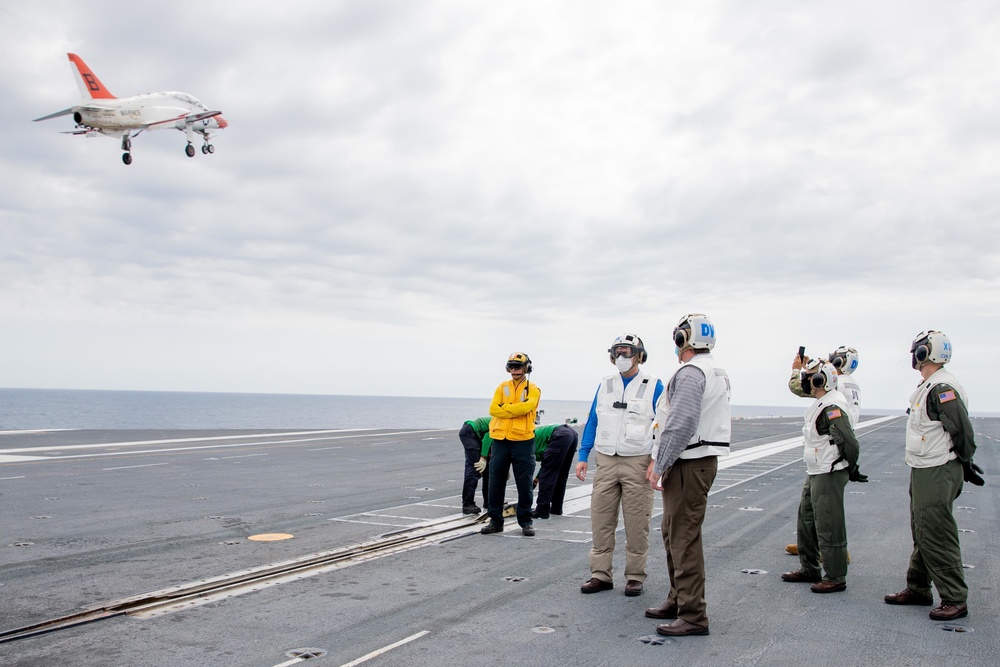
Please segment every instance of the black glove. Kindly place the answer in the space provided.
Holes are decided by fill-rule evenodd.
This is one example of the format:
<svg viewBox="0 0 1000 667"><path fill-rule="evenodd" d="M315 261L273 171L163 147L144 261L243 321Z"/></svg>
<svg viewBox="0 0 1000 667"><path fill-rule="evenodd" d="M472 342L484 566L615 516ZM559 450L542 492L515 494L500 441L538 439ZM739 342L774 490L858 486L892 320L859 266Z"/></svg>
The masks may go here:
<svg viewBox="0 0 1000 667"><path fill-rule="evenodd" d="M984 473L983 469L971 461L968 462L963 462L962 464L964 472L964 481L977 486L984 486L985 480L979 475Z"/></svg>
<svg viewBox="0 0 1000 667"><path fill-rule="evenodd" d="M858 466L855 466L848 469L849 475L849 481L852 482L867 483L869 480L867 476L861 473Z"/></svg>

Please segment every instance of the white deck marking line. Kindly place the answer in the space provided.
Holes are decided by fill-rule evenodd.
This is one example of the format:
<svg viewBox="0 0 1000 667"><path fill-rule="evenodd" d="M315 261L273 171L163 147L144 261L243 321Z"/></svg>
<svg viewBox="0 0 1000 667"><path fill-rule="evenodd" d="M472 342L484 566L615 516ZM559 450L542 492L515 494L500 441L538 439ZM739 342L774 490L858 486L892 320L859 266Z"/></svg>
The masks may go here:
<svg viewBox="0 0 1000 667"><path fill-rule="evenodd" d="M19 479L23 479L26 477L24 476L14 476L12 477L6 477L0 478L0 480L8 480Z"/></svg>
<svg viewBox="0 0 1000 667"><path fill-rule="evenodd" d="M134 455L139 454L155 454L198 450L203 449L216 449L236 447L247 447L265 445L275 445L301 443L316 440L338 439L342 437L370 437L364 435L360 436L339 436L335 438L328 437L278 441L255 442L251 443L217 444L209 444L197 446L142 450L116 451L99 453L77 454L62 456L28 457L10 457L20 460L33 460L60 461L68 459ZM47 449L62 452L64 449L114 447L125 443L110 443L98 445L83 445L58 448L54 447ZM0 450L0 457L2 457L2 452L7 450ZM128 444L145 444L143 443L127 443Z"/></svg>
<svg viewBox="0 0 1000 667"><path fill-rule="evenodd" d="M9 463L44 460L51 458L49 457L27 456L0 455L0 463Z"/></svg>
<svg viewBox="0 0 1000 667"><path fill-rule="evenodd" d="M28 429L24 430L0 430L0 436L5 435L32 434L66 431L76 429Z"/></svg>
<svg viewBox="0 0 1000 667"><path fill-rule="evenodd" d="M365 655L357 659L339 666L341 667L355 667L371 659L379 656L389 651L429 634L429 631L424 630L394 643Z"/></svg>
<svg viewBox="0 0 1000 667"><path fill-rule="evenodd" d="M363 438L380 437L415 434L440 431L448 429L422 429L389 433L367 433L361 432L375 429L337 429L335 430L325 430L239 435L196 437L155 440L97 443L91 444L8 449L0 449L0 454L18 454L22 452L51 451L56 450L89 449L107 447L118 447L146 445L188 443L195 442L215 442L219 441L255 438L265 438L342 433L348 433L352 434L320 438L307 438L299 440L271 442L249 443L240 443L246 445L273 444L283 444L291 442L308 442L314 440L336 440L348 438Z"/></svg>
<svg viewBox="0 0 1000 667"><path fill-rule="evenodd" d="M394 527L410 527L412 524L404 524L384 523L372 521L365 521L340 518L332 518L327 521L332 521L352 523L371 525L376 525Z"/></svg>
<svg viewBox="0 0 1000 667"><path fill-rule="evenodd" d="M129 469L137 468L152 467L157 466L170 465L170 463L164 462L165 463L148 464L129 466L106 468L102 469L102 471L109 471Z"/></svg>
<svg viewBox="0 0 1000 667"><path fill-rule="evenodd" d="M802 436L760 445L738 451L720 459L719 464L719 471L729 468L750 463L756 460L784 452L802 446ZM563 509L564 515L583 516L574 513L590 509L590 495L592 491L592 483L567 490L567 499L564 503ZM709 493L714 493L756 478L802 459L797 458L792 461L775 467L768 467L760 473L747 478L739 477L739 481L722 488L716 489ZM858 426L858 430L878 425L899 417L891 416L863 421ZM661 511L652 513L651 518L661 515Z"/></svg>
<svg viewBox="0 0 1000 667"><path fill-rule="evenodd" d="M213 457L207 458L204 460L224 460L240 458L255 457L267 456L270 454L266 453L254 453L250 454L238 455L219 457Z"/></svg>

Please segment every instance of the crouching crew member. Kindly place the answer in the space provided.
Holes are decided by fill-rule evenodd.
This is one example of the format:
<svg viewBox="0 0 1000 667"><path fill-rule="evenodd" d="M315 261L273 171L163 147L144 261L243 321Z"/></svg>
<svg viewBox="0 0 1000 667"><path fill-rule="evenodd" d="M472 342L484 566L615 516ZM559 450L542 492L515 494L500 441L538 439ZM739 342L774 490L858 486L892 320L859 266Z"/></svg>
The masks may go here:
<svg viewBox="0 0 1000 667"><path fill-rule="evenodd" d="M478 514L482 510L476 505L475 496L479 479L482 478L482 495L484 502L484 507L488 505L489 474L487 469L489 452L492 442L489 433L490 416L465 421L459 432L459 437L465 452L465 461L464 480L462 494L463 514Z"/></svg>
<svg viewBox="0 0 1000 667"><path fill-rule="evenodd" d="M548 519L551 514L561 515L563 511L563 503L569 474L578 445L578 433L568 425L536 426L534 440L536 461L540 462L540 468L535 480L537 487L537 504L532 513L533 518Z"/></svg>

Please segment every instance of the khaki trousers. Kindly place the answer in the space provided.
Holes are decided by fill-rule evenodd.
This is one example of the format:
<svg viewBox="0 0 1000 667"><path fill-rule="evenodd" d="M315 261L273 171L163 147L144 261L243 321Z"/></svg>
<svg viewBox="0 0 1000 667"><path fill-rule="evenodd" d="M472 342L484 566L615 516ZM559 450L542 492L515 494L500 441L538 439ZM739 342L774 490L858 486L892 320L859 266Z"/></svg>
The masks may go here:
<svg viewBox="0 0 1000 667"><path fill-rule="evenodd" d="M710 456L696 459L678 459L668 470L664 477L662 494L663 514L661 529L666 552L670 586L667 604L677 604L677 617L694 624L708 627L707 603L705 597L705 570L702 537L702 527L707 507L708 494L718 470L718 456Z"/></svg>
<svg viewBox="0 0 1000 667"><path fill-rule="evenodd" d="M593 544L590 554L590 567L593 577L609 582L613 581L612 563L620 506L624 520L626 544L625 579L642 582L646 579L649 527L653 503L653 492L644 475L651 460L650 455L630 456L609 456L595 451L597 468L595 473L591 501L591 511Z"/></svg>

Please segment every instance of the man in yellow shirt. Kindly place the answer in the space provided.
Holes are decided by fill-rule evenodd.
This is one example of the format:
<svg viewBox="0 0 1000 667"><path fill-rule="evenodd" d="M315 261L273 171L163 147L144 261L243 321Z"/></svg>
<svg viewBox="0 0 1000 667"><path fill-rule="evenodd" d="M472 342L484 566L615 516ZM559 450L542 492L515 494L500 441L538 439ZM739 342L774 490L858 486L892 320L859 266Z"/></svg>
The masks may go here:
<svg viewBox="0 0 1000 667"><path fill-rule="evenodd" d="M507 359L506 368L512 378L500 384L496 389L490 408L490 436L493 440L491 460L489 466L489 487L488 510L490 522L479 531L484 534L502 532L504 527L502 514L508 473L512 468L518 495L516 516L524 536L531 536L535 534L532 522L532 481L534 469L534 424L540 397L540 389L528 380L533 367L530 359L525 353L515 352Z"/></svg>

